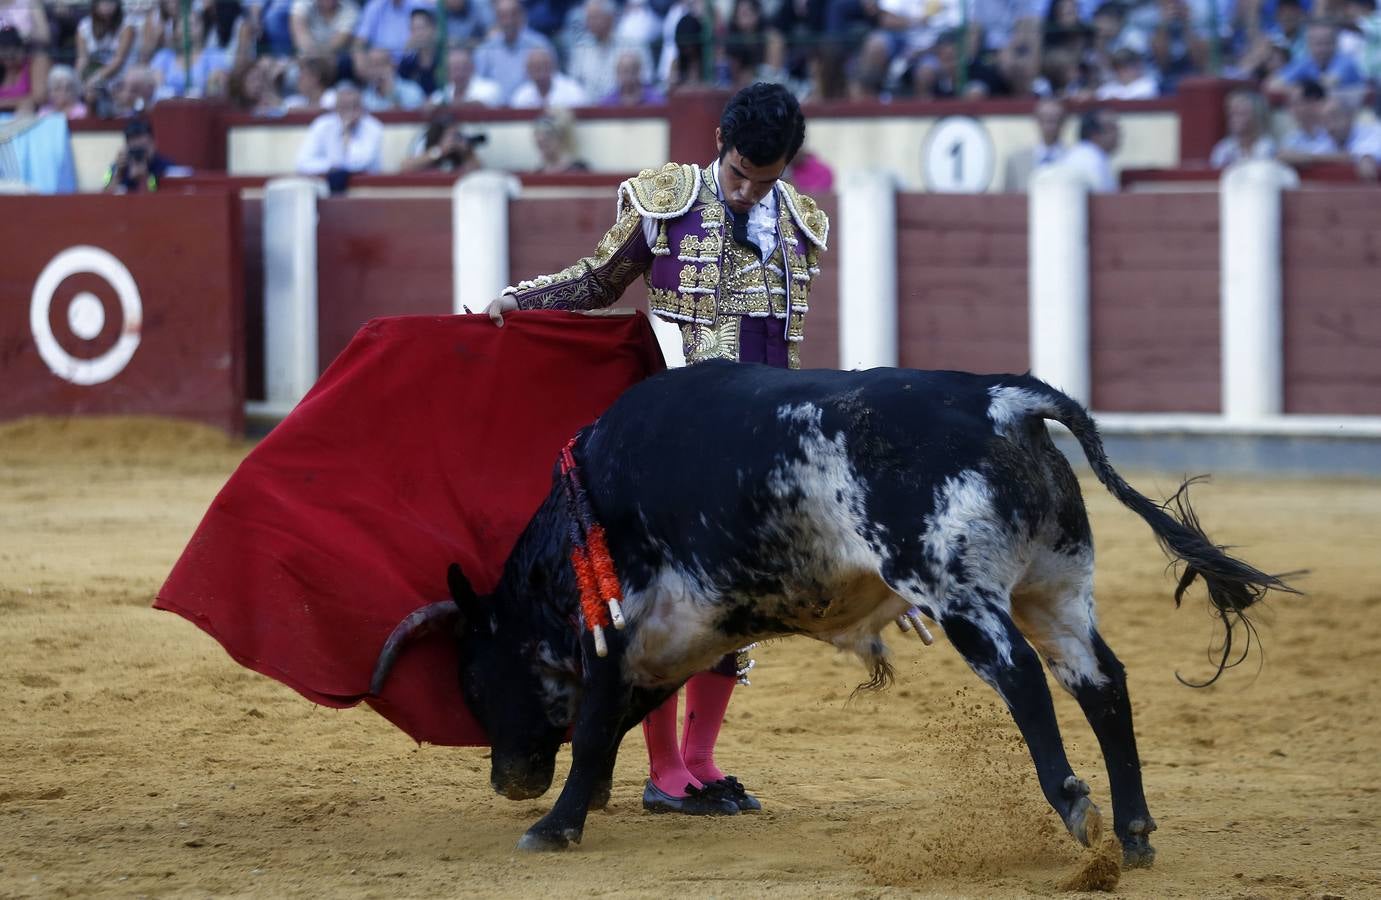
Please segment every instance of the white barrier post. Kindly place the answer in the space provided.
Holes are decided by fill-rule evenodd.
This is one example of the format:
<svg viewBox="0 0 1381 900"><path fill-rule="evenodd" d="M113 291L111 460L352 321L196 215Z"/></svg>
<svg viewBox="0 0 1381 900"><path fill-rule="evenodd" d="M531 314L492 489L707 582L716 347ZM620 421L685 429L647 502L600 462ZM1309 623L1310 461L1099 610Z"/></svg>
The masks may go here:
<svg viewBox="0 0 1381 900"><path fill-rule="evenodd" d="M896 190L894 178L887 172L854 169L845 176L839 195L839 224L831 231L836 237L836 252L840 253L839 286L839 366L844 370L899 365L898 331Z"/></svg>
<svg viewBox="0 0 1381 900"><path fill-rule="evenodd" d="M460 314L467 310L479 314L509 285L508 206L510 197L518 196L521 186L519 180L510 174L482 170L459 179L452 188L453 285L453 312Z"/></svg>
<svg viewBox="0 0 1381 900"><path fill-rule="evenodd" d="M1030 362L1032 373L1088 406L1091 396L1088 200L1088 186L1080 172L1059 165L1039 168L1030 181L1028 210Z"/></svg>
<svg viewBox="0 0 1381 900"><path fill-rule="evenodd" d="M264 356L266 401L261 411L273 416L283 417L298 403L316 381L318 373L317 198L327 196L327 185L318 179L287 177L267 181L263 203L264 295Z"/></svg>
<svg viewBox="0 0 1381 900"><path fill-rule="evenodd" d="M1281 245L1281 190L1298 186L1298 177L1292 169L1271 160L1253 160L1230 167L1223 175L1220 196L1220 302L1222 405L1223 416L1230 421L1250 421L1280 414L1283 410L1283 331Z"/></svg>

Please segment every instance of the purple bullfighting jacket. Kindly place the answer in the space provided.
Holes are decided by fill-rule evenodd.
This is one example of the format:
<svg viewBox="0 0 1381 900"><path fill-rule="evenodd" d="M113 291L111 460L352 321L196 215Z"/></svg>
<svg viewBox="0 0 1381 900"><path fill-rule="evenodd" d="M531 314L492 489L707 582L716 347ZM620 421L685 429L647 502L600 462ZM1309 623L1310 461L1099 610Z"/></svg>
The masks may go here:
<svg viewBox="0 0 1381 900"><path fill-rule="evenodd" d="M504 291L514 295L520 309L587 310L612 305L639 274L648 282L650 309L680 326L687 363L720 358L799 368L799 349L813 279L819 274L818 253L826 248L829 221L813 200L781 181L774 188L777 201L776 246L766 261L732 240L726 207L718 197L712 171L693 165L670 163L657 170L646 170L619 186L617 220L599 242L594 253L560 272L525 281ZM645 218L656 222L656 240L650 247L642 225Z"/></svg>

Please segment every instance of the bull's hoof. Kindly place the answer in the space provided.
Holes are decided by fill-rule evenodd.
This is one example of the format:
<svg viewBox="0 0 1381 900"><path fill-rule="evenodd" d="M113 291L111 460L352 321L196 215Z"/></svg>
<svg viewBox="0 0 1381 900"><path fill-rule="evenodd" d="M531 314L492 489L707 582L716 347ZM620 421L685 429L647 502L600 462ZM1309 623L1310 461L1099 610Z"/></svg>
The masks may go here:
<svg viewBox="0 0 1381 900"><path fill-rule="evenodd" d="M580 835L575 829L566 829L556 832L538 829L534 827L525 833L517 844L517 849L525 851L538 852L548 852L565 850L569 848L572 843L579 843Z"/></svg>
<svg viewBox="0 0 1381 900"><path fill-rule="evenodd" d="M1062 785L1063 792L1068 796L1075 797L1065 822L1070 833L1082 844L1090 847L1096 845L1101 837L1103 828L1103 822L1100 810L1088 797L1089 791L1087 784L1071 775Z"/></svg>
<svg viewBox="0 0 1381 900"><path fill-rule="evenodd" d="M1155 821L1148 817L1144 819L1136 819L1129 823L1126 835L1121 837L1123 852L1123 868L1151 867L1157 853L1149 841L1149 834L1156 829Z"/></svg>

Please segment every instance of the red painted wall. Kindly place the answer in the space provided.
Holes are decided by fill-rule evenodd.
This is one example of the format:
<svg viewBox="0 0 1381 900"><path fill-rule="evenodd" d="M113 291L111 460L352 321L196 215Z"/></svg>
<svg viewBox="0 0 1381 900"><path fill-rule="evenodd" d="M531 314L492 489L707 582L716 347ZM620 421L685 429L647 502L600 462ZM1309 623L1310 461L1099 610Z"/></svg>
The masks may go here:
<svg viewBox="0 0 1381 900"><path fill-rule="evenodd" d="M0 196L0 245L5 248L0 288L0 420L27 415L156 414L199 420L237 433L243 425L243 332L240 203L232 193L160 194L129 196ZM96 248L100 253L85 252L88 259L115 260L70 266L39 299L47 309L38 328L50 331L60 353L68 359L57 368L69 372L68 363L112 359L122 335L139 338L124 367L113 366L108 381L80 385L60 377L42 356L29 318L41 272L62 252L80 246ZM116 287L122 276L92 273L91 265L129 272L142 321L125 316ZM69 323L69 310L85 306L94 315L86 321L102 326L87 338Z"/></svg>
<svg viewBox="0 0 1381 900"><path fill-rule="evenodd" d="M897 196L899 341L900 364L904 367L927 369L956 369L983 372L1023 372L1029 367L1027 300L1027 197L1012 195L976 196L904 193Z"/></svg>
<svg viewBox="0 0 1381 900"><path fill-rule="evenodd" d="M1362 188L1347 190L1303 190L1284 193L1282 216L1285 411L1292 413L1381 415L1381 191Z"/></svg>
<svg viewBox="0 0 1381 900"><path fill-rule="evenodd" d="M418 198L335 197L319 200L318 264L319 363L323 371L366 321L374 317L411 314L449 314L452 310L452 263L451 202L448 196Z"/></svg>
<svg viewBox="0 0 1381 900"><path fill-rule="evenodd" d="M1089 209L1093 409L1100 411L1133 412L1217 412L1220 408L1219 247L1218 194L1103 194L1091 197Z"/></svg>

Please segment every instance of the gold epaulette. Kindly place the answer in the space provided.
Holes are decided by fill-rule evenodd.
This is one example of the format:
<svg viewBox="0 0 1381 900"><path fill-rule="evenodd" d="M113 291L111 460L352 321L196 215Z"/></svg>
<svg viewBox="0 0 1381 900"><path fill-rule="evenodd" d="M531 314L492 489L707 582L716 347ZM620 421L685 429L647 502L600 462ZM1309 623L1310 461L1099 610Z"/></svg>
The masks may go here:
<svg viewBox="0 0 1381 900"><path fill-rule="evenodd" d="M826 249L829 229L829 218L812 198L798 192L791 184L779 180L778 184L793 219L811 243L822 249Z"/></svg>
<svg viewBox="0 0 1381 900"><path fill-rule="evenodd" d="M620 185L620 197L634 207L640 215L655 219L665 219L674 218L687 212L696 198L700 182L700 174L698 166L672 163L668 163L659 169L644 169L637 176L627 180Z"/></svg>

